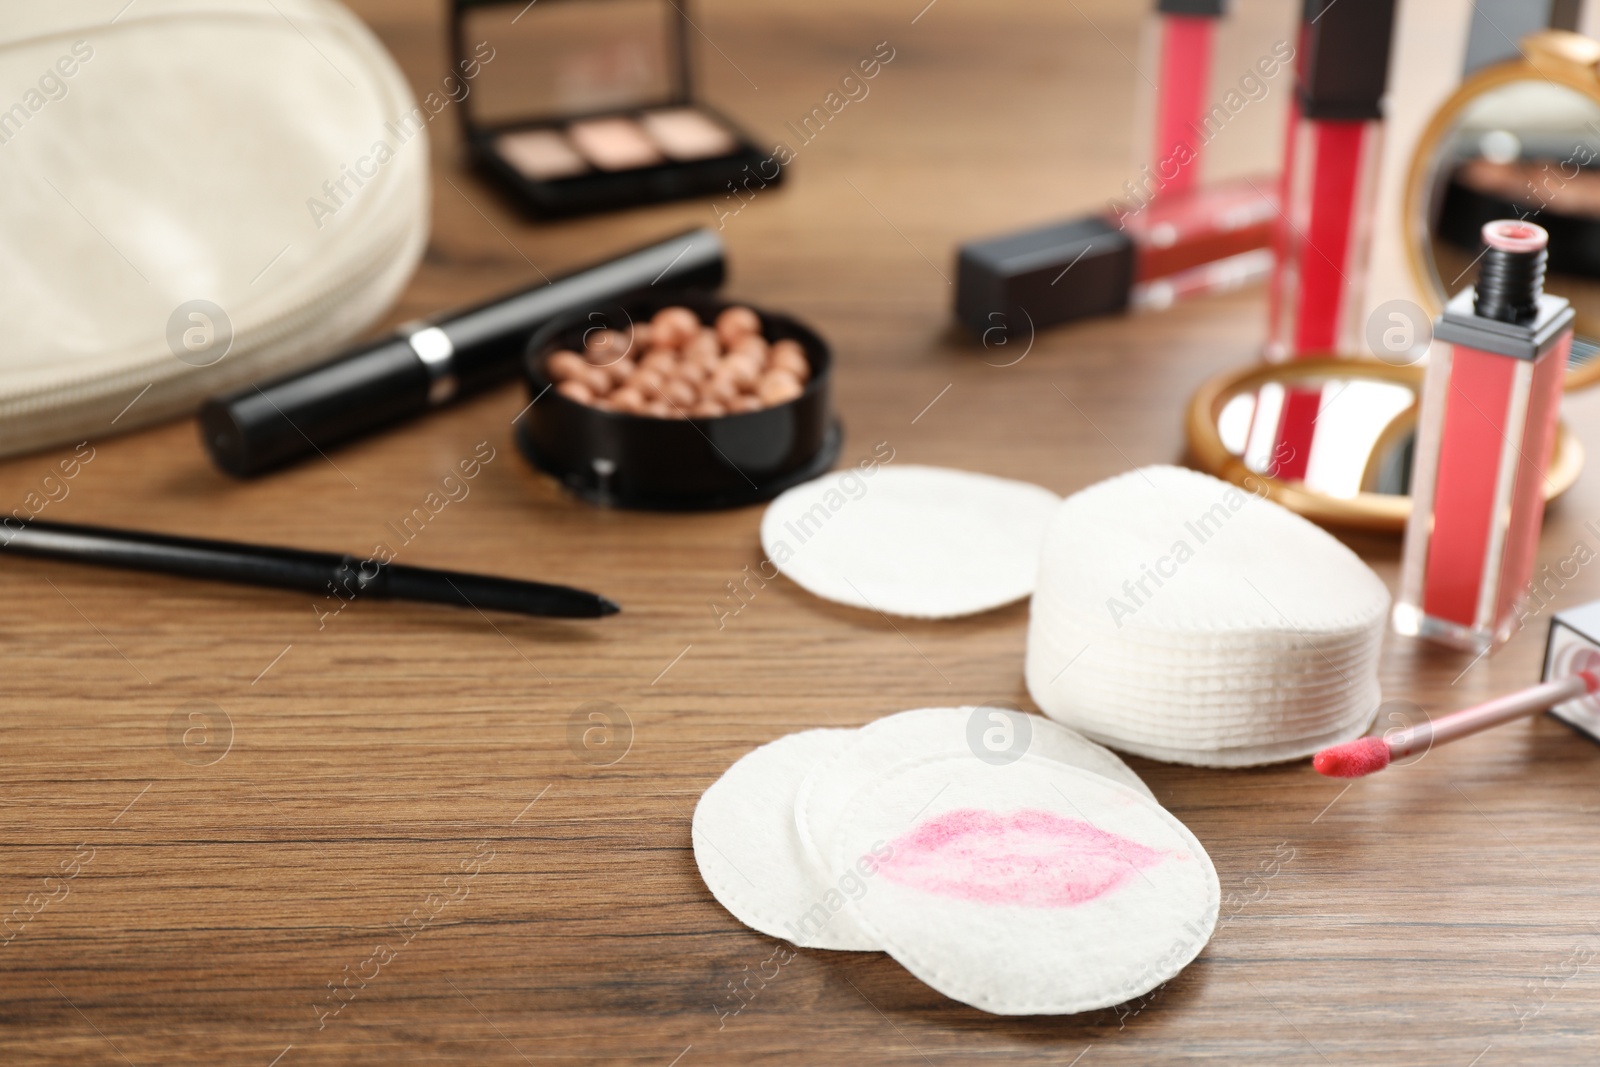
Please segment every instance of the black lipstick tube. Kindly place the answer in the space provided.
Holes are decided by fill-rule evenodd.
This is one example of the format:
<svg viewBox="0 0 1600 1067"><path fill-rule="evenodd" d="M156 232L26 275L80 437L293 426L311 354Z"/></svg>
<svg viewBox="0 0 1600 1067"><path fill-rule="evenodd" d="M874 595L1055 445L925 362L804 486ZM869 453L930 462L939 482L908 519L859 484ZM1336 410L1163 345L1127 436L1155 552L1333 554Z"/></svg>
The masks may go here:
<svg viewBox="0 0 1600 1067"><path fill-rule="evenodd" d="M709 229L697 229L551 281L430 322L410 323L391 335L348 352L324 364L269 383L252 384L207 401L198 413L202 439L215 464L232 475L246 477L268 472L515 377L521 356L532 333L552 319L588 310L605 314L623 299L657 287L716 289L725 277L724 248L718 235Z"/></svg>

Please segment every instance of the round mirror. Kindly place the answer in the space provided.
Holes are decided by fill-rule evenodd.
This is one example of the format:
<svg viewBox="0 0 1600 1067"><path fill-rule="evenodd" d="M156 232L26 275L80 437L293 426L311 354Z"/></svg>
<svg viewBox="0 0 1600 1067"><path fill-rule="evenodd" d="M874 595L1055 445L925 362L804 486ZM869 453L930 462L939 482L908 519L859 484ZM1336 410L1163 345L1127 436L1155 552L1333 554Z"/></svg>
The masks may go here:
<svg viewBox="0 0 1600 1067"><path fill-rule="evenodd" d="M1406 196L1407 246L1418 285L1436 316L1448 298L1473 283L1482 247L1480 232L1484 223L1500 218L1523 218L1537 223L1551 234L1545 291L1568 298L1578 314L1566 388L1585 387L1600 379L1600 209L1600 42L1565 31L1542 31L1523 39L1524 58L1488 68L1469 78L1433 117L1414 154Z"/></svg>
<svg viewBox="0 0 1600 1067"><path fill-rule="evenodd" d="M1382 531L1401 532L1410 513L1409 486L1412 450L1424 367L1393 365L1373 360L1329 357L1260 365L1220 376L1204 384L1191 400L1185 423L1192 458L1202 470L1278 502L1316 522ZM1546 500L1554 499L1573 485L1584 462L1581 446L1562 423L1546 477Z"/></svg>

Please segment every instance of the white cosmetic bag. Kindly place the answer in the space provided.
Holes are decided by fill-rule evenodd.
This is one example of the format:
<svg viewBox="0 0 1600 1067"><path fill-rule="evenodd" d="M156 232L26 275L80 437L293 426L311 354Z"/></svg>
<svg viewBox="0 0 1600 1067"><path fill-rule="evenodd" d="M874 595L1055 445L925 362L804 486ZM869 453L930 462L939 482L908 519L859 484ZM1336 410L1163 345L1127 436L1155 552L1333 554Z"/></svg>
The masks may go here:
<svg viewBox="0 0 1600 1067"><path fill-rule="evenodd" d="M7 4L0 11L0 456L92 439L192 412L208 395L323 360L381 316L409 278L426 243L429 214L427 118L392 59L362 22L333 0L112 0L106 3Z"/></svg>

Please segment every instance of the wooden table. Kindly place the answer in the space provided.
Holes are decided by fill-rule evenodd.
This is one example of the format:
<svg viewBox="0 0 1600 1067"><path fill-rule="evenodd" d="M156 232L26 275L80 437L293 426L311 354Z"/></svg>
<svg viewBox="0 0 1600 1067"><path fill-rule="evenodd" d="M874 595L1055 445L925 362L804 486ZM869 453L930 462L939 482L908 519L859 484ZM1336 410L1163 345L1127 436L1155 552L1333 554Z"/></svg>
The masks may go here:
<svg viewBox="0 0 1600 1067"><path fill-rule="evenodd" d="M1568 1064L1598 1059L1600 749L1544 717L1438 751L1415 767L1345 787L1298 764L1227 773L1131 761L1211 852L1232 905L1202 957L1159 992L1123 1008L1061 1018L994 1018L941 998L883 955L801 952L736 1015L721 1019L732 984L759 969L776 945L733 921L700 884L690 851L689 816L701 791L748 749L795 729L859 724L904 707L1008 700L1030 707L1021 681L1026 605L952 623L897 621L828 604L775 580L718 628L727 582L758 561L758 509L695 515L624 514L579 505L528 469L510 445L509 422L526 400L511 387L281 475L245 485L211 469L188 422L103 441L48 517L345 550L370 546L481 442L495 451L467 498L446 508L404 551L405 561L563 580L615 596L627 610L599 624L542 622L399 604L359 603L322 622L307 597L17 560L0 567L0 905L52 899L0 947L0 1061L9 1064L755 1064ZM1181 405L1203 378L1253 359L1265 313L1259 292L1199 302L1156 316L1049 331L1012 367L950 328L952 249L961 239L1103 203L1129 175L1138 5L1102 0L1059 5L963 0L748 4L717 0L696 6L705 93L768 137L821 101L849 67L887 39L896 59L795 161L790 181L726 221L734 293L802 315L835 342L847 460L888 441L898 463L951 464L1072 491L1135 465L1179 460ZM447 125L435 139L434 236L422 268L385 325L472 301L691 224L714 221L705 201L548 226L526 225L467 172ZM1532 681L1543 640L1543 618L1490 661L1388 642L1382 678L1391 698L1447 710ZM422 93L445 76L438 0L357 2ZM1600 475L1591 470L1550 516L1541 557L1599 545ZM0 503L18 502L67 450L0 463ZM1397 542L1355 536L1349 541L1392 585ZM1600 595L1600 571L1587 567L1559 593L1564 606ZM611 740L582 736L592 700L614 704ZM1595 399L1578 397L1567 411L1593 451Z"/></svg>

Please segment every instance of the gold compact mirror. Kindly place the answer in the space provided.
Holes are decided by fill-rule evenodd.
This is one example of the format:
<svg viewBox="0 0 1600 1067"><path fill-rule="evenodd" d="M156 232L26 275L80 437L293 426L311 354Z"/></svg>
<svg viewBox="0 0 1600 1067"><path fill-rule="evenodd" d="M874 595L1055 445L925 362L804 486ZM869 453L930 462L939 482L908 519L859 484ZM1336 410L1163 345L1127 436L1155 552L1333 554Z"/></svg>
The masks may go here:
<svg viewBox="0 0 1600 1067"><path fill-rule="evenodd" d="M1189 450L1200 469L1273 500L1318 523L1389 532L1401 532L1410 513L1409 484L1418 405L1425 369L1418 365L1400 366L1369 359L1322 357L1259 365L1220 376L1204 384L1191 400L1185 423ZM1576 480L1584 460L1581 446L1563 422L1545 480L1547 501L1565 492Z"/></svg>
<svg viewBox="0 0 1600 1067"><path fill-rule="evenodd" d="M1600 382L1600 211L1600 42L1568 31L1550 30L1532 34L1522 41L1522 58L1490 67L1470 76L1432 118L1414 153L1405 194L1404 223L1410 264L1430 315L1437 315L1447 299L1474 281L1482 224L1500 218L1524 218L1543 226L1550 235L1546 291L1570 299L1577 313L1567 384L1569 390Z"/></svg>

